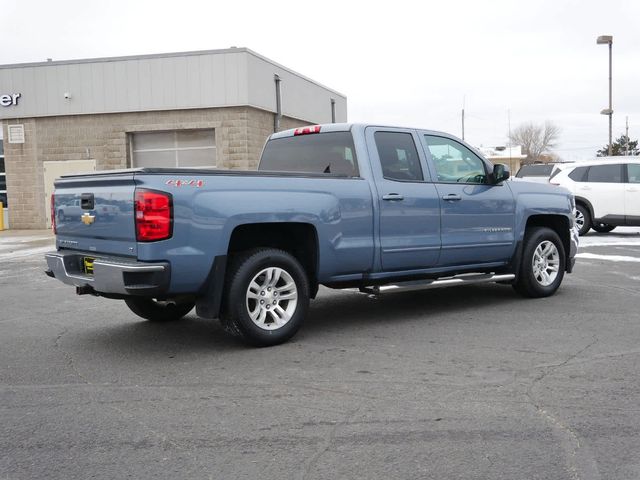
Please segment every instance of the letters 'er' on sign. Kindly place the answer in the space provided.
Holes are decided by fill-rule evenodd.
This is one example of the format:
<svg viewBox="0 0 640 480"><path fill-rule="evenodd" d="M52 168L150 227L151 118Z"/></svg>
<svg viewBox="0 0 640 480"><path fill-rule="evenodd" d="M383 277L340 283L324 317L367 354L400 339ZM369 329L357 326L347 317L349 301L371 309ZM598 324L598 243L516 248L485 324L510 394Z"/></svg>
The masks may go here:
<svg viewBox="0 0 640 480"><path fill-rule="evenodd" d="M0 97L0 106L5 107L16 106L18 105L18 101L22 94L18 93L13 93L15 94L1 94Z"/></svg>

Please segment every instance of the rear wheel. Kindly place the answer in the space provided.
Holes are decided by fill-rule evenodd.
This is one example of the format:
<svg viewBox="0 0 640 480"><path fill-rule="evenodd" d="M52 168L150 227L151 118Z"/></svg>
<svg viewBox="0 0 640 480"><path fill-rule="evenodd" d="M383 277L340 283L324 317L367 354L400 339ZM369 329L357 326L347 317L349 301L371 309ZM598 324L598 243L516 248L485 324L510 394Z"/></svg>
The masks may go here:
<svg viewBox="0 0 640 480"><path fill-rule="evenodd" d="M591 228L597 232L600 233L607 233L613 231L616 227L617 226L601 223L594 223Z"/></svg>
<svg viewBox="0 0 640 480"><path fill-rule="evenodd" d="M191 301L180 302L172 300L162 301L151 298L143 297L131 297L124 300L131 311L140 317L153 322L164 322L178 320L187 315L194 307L195 303Z"/></svg>
<svg viewBox="0 0 640 480"><path fill-rule="evenodd" d="M513 286L516 291L524 296L535 298L553 295L557 291L563 279L566 259L563 244L556 232L546 227L537 227L527 230L525 238L520 270L516 282Z"/></svg>
<svg viewBox="0 0 640 480"><path fill-rule="evenodd" d="M241 337L246 342L255 346L269 346L282 343L290 339L298 331L304 320L309 306L309 284L305 271L296 258L282 250L262 248L243 253L232 262L228 274L227 288L225 292L222 312L220 317L222 324L228 332Z"/></svg>
<svg viewBox="0 0 640 480"><path fill-rule="evenodd" d="M581 204L576 205L575 219L576 227L577 225L579 235L581 236L587 233L591 227L591 216L590 212L588 208Z"/></svg>

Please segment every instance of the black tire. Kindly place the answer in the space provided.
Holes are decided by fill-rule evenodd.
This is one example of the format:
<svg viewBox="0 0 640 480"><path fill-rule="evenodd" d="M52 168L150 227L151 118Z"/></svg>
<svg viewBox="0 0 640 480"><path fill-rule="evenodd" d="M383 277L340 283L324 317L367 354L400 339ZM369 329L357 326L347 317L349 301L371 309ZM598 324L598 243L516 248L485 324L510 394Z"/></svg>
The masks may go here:
<svg viewBox="0 0 640 480"><path fill-rule="evenodd" d="M592 220L591 215L589 209L585 206L581 204L577 204L576 207L577 215L576 219L581 213L583 220L583 225L580 227L578 232L581 237L586 234L592 226Z"/></svg>
<svg viewBox="0 0 640 480"><path fill-rule="evenodd" d="M599 233L607 233L613 231L616 227L617 226L601 223L593 223L591 227L593 230Z"/></svg>
<svg viewBox="0 0 640 480"><path fill-rule="evenodd" d="M295 257L282 250L267 248L259 248L242 253L231 262L229 267L220 320L226 331L241 338L248 344L259 347L271 346L283 343L295 335L303 323L307 313L309 304L309 281L304 269ZM291 279L295 285L296 303L291 300L280 300L273 296L291 282L280 283L284 278ZM263 272L273 268L277 269L280 280L273 284L273 291L266 291L269 280ZM278 306L280 312L286 311L287 318L279 328L275 319ZM249 288L253 281L260 291L254 299L249 297ZM252 320L250 312L251 307L254 313L260 312L256 321ZM259 296L264 290L266 302ZM265 311L273 305L277 305L272 310ZM258 301L265 305L259 306Z"/></svg>
<svg viewBox="0 0 640 480"><path fill-rule="evenodd" d="M562 282L566 266L566 254L561 240L556 232L546 227L537 227L526 230L524 242L523 253L520 268L517 279L513 286L517 292L526 297L534 298L547 297L553 295L557 290ZM555 247L558 254L558 270L555 279L548 285L544 284L544 279L534 271L534 258L537 248L547 242L551 242Z"/></svg>
<svg viewBox="0 0 640 480"><path fill-rule="evenodd" d="M185 302L163 301L158 301L152 298L142 297L131 297L124 300L129 309L134 313L140 317L153 322L165 322L179 320L188 314L194 307L196 303L189 301Z"/></svg>

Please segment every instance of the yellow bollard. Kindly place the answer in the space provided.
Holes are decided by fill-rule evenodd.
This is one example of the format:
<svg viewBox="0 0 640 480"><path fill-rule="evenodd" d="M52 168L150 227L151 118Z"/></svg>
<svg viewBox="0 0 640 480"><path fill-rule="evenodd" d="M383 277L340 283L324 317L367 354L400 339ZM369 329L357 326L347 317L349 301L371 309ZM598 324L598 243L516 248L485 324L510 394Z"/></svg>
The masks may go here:
<svg viewBox="0 0 640 480"><path fill-rule="evenodd" d="M4 207L3 202L0 202L0 231L4 230Z"/></svg>

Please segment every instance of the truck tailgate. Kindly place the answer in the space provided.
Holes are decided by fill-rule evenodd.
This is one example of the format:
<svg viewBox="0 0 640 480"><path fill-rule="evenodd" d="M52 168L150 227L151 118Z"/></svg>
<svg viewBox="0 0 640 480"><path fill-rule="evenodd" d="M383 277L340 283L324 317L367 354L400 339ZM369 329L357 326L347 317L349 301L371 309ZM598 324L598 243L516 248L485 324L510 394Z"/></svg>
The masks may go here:
<svg viewBox="0 0 640 480"><path fill-rule="evenodd" d="M134 208L135 183L133 172L121 172L63 177L55 181L55 191L52 206L52 215L56 218L57 248L135 257L137 253Z"/></svg>

